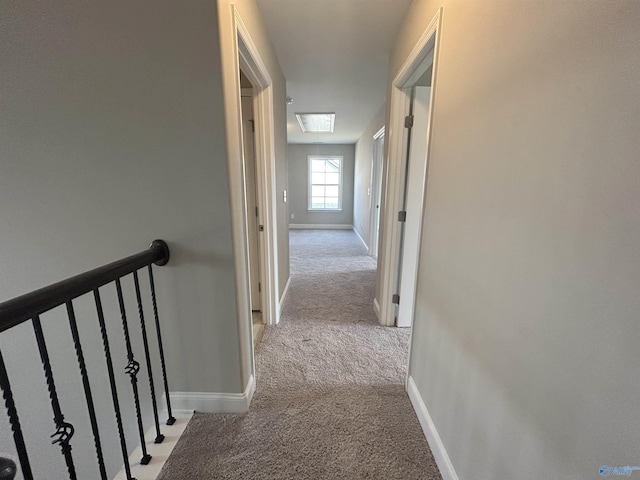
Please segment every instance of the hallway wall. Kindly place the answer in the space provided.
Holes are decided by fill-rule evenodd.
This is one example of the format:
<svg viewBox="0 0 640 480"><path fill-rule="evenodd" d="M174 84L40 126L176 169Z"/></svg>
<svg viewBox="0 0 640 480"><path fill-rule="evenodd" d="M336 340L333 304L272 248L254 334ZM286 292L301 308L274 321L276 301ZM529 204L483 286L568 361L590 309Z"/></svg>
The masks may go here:
<svg viewBox="0 0 640 480"><path fill-rule="evenodd" d="M106 3L69 0L61 3L4 2L0 19L0 155L1 161L0 188L0 292L2 301L145 249L154 238L164 238L171 247L171 263L156 272L171 389L202 392L242 392L235 302L234 270L218 37L218 18L215 4L204 1L174 2L142 0L134 3L117 0ZM0 342L13 377L33 460L38 458L37 478L65 478L65 469L58 451L50 446L51 413L33 334L27 326L2 334ZM75 458L94 458L84 399L63 386L73 386L82 392L66 319L55 312L45 323L57 379L61 384L63 411L78 430L72 442ZM105 379L104 361L95 313L88 305L77 314L88 360L92 359L94 398L105 415L107 464L116 469L122 464L113 426L113 408ZM114 362L118 370L121 400L131 406L129 378L120 371L126 357L117 304L105 293ZM131 449L135 446L135 417L124 416ZM8 429L3 423L0 451L9 451ZM80 468L79 478L97 478L97 473ZM150 411L147 389L142 387L145 409Z"/></svg>
<svg viewBox="0 0 640 480"><path fill-rule="evenodd" d="M354 202L354 218L353 222L354 228L368 247L370 247L371 201L371 196L373 191L371 174L372 174L374 142L373 137L385 124L385 120L386 104L383 104L371 121L357 142L355 148Z"/></svg>
<svg viewBox="0 0 640 480"><path fill-rule="evenodd" d="M287 144L288 182L290 190L290 204L289 213L295 215L294 219L289 219L289 224L306 225L315 225L320 224L353 226L353 200L355 144L345 145L324 144L320 145L304 144ZM343 182L343 189L342 212L311 212L307 210L308 206L308 156L316 154L342 155L344 160L342 184Z"/></svg>
<svg viewBox="0 0 640 480"><path fill-rule="evenodd" d="M410 374L461 480L561 478L579 480L599 477L599 466L638 466L638 427L640 423L637 340L640 336L640 208L640 135L640 55L640 4L634 1L522 2L417 1L413 3L391 57L389 76L391 81L440 6L444 6L439 64L436 76L432 144L420 260Z"/></svg>

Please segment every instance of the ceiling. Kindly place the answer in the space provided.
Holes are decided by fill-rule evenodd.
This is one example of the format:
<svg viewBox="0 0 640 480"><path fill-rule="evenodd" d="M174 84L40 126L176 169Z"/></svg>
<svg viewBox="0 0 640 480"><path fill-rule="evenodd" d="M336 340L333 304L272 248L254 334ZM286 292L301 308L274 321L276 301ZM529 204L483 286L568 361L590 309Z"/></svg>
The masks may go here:
<svg viewBox="0 0 640 480"><path fill-rule="evenodd" d="M287 106L287 134L289 143L355 143L385 100L386 94L388 56L394 40L412 0L257 0L268 35L273 45L287 81L287 96L293 98L293 103ZM298 113L336 112L334 134L302 133L295 116Z"/></svg>

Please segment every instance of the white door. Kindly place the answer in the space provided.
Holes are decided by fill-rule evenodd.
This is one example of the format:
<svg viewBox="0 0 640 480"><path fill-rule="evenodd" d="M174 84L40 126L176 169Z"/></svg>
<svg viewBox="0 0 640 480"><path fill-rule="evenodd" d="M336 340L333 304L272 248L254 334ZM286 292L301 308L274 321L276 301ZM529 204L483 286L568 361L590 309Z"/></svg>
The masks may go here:
<svg viewBox="0 0 640 480"><path fill-rule="evenodd" d="M408 159L406 191L406 219L403 236L400 282L400 295L397 320L397 327L411 327L414 307L420 234L422 223L423 202L426 182L427 162L427 132L429 115L430 87L416 86L414 92L412 113L414 117Z"/></svg>
<svg viewBox="0 0 640 480"><path fill-rule="evenodd" d="M246 204L247 232L248 238L251 310L256 311L261 311L260 292L260 273L257 200L256 189L256 171L253 116L253 97L245 94L243 88L242 104L243 146L243 151L245 178Z"/></svg>

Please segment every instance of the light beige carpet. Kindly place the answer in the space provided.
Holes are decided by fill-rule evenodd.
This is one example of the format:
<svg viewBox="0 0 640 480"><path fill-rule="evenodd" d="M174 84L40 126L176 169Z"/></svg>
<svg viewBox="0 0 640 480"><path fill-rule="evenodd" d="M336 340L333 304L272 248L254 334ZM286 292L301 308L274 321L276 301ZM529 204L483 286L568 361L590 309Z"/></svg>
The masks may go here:
<svg viewBox="0 0 640 480"><path fill-rule="evenodd" d="M257 389L249 413L242 415L217 415L196 413L157 480L253 479L310 480L336 479L433 480L441 478L404 388L409 330L379 327L372 309L375 280L375 264L352 231L291 231L291 284L280 325L267 328L256 352Z"/></svg>

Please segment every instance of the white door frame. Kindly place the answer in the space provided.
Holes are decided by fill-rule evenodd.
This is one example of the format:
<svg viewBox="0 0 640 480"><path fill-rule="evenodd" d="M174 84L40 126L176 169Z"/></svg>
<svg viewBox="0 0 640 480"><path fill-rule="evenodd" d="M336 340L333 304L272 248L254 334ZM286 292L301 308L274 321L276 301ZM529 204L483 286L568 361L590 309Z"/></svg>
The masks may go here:
<svg viewBox="0 0 640 480"><path fill-rule="evenodd" d="M259 220L264 229L260 236L261 281L262 285L261 300L263 322L273 325L277 323L276 308L278 303L277 292L277 266L274 129L273 89L272 80L259 52L236 8L231 6L229 21L232 33L230 37L231 45L226 45L226 36L221 34L221 52L228 163L230 186L230 200L234 254L236 297L239 323L238 327L241 355L242 379L247 388L252 388L255 372L248 262L244 177L243 146L241 115L241 101L240 68L254 87L254 110L257 201L259 209Z"/></svg>
<svg viewBox="0 0 640 480"><path fill-rule="evenodd" d="M384 187L382 204L381 235L381 246L379 259L380 271L380 297L377 302L379 306L379 320L382 325L391 326L395 325L395 310L392 298L397 292L397 280L399 268L400 237L401 227L397 219L398 212L402 209L408 137L403 123L411 102L409 87L415 84L428 68L425 61L429 55L433 54L433 65L430 100L429 127L427 133L427 158L430 152L431 127L435 102L437 63L442 12L441 8L416 43L392 82L390 102L390 115L388 136L386 140L388 155L388 160L384 169Z"/></svg>
<svg viewBox="0 0 640 480"><path fill-rule="evenodd" d="M384 166L384 147L381 152L378 145L378 141L381 137L384 138L385 130L384 126L373 135L373 161L371 171L370 202L370 216L369 249L369 255L375 258L378 256L379 234L380 219L382 206L380 197L382 188L382 174Z"/></svg>

